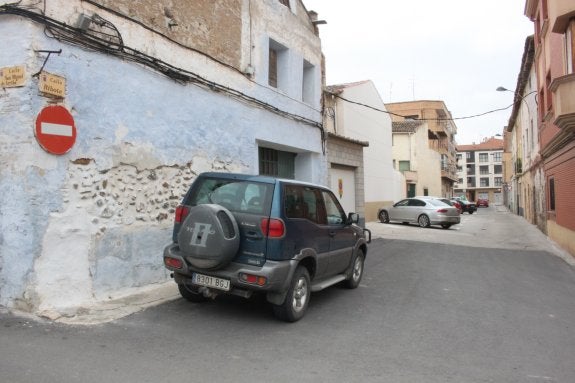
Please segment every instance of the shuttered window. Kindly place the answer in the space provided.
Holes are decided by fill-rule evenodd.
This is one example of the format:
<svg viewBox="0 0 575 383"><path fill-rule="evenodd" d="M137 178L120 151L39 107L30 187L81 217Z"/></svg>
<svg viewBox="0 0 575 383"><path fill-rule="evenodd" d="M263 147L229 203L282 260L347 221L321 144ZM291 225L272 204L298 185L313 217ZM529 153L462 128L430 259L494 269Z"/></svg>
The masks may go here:
<svg viewBox="0 0 575 383"><path fill-rule="evenodd" d="M282 178L295 179L295 153L276 150L274 149L259 147L259 171L260 175L264 175Z"/></svg>
<svg viewBox="0 0 575 383"><path fill-rule="evenodd" d="M277 89L277 76L278 72L277 59L277 51L271 48L269 50L269 63L268 80L268 84L273 87Z"/></svg>

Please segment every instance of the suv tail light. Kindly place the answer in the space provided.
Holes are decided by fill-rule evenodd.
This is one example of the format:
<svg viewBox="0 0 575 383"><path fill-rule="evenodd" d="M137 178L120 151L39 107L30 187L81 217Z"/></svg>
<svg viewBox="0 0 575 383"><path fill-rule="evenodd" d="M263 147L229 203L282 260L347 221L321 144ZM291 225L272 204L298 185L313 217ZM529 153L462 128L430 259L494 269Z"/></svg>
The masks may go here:
<svg viewBox="0 0 575 383"><path fill-rule="evenodd" d="M261 230L264 236L272 238L276 238L283 237L285 233L285 226L282 220L278 219L269 218L265 218L261 220L260 226Z"/></svg>
<svg viewBox="0 0 575 383"><path fill-rule="evenodd" d="M171 267L177 269L181 269L183 268L183 264L182 260L170 257L165 257L164 260L164 264L169 267Z"/></svg>
<svg viewBox="0 0 575 383"><path fill-rule="evenodd" d="M189 208L183 205L178 205L175 212L175 223L182 223L185 219L189 211Z"/></svg>

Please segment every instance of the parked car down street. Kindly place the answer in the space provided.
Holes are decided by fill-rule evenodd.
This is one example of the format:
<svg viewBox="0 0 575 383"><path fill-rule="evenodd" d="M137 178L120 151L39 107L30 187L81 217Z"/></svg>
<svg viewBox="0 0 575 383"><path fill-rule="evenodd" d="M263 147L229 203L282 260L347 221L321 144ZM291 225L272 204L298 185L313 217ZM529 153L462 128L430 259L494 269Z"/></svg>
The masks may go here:
<svg viewBox="0 0 575 383"><path fill-rule="evenodd" d="M478 198L476 202L476 207L489 207L489 200L487 199Z"/></svg>
<svg viewBox="0 0 575 383"><path fill-rule="evenodd" d="M454 200L460 203L461 207L461 213L466 212L470 214L472 214L477 211L477 207L476 207L475 203L469 201L465 199L459 197L455 197Z"/></svg>
<svg viewBox="0 0 575 383"><path fill-rule="evenodd" d="M392 221L406 223L416 223L421 227L428 227L431 225L439 225L445 229L449 229L452 225L460 223L460 214L457 208L439 200L429 197L422 198L410 198L404 199L394 204L393 206L385 207L379 210L378 215L379 220L383 223L388 223Z"/></svg>

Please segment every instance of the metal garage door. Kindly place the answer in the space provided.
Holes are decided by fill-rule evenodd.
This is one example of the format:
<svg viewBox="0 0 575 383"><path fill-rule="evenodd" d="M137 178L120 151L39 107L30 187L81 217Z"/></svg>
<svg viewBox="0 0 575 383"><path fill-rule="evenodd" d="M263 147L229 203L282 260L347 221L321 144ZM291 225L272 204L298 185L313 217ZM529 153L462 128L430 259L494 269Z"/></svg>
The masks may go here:
<svg viewBox="0 0 575 383"><path fill-rule="evenodd" d="M354 170L349 169L338 169L330 168L330 175L331 183L330 188L338 198L343 207L347 213L356 211L355 200L355 179Z"/></svg>

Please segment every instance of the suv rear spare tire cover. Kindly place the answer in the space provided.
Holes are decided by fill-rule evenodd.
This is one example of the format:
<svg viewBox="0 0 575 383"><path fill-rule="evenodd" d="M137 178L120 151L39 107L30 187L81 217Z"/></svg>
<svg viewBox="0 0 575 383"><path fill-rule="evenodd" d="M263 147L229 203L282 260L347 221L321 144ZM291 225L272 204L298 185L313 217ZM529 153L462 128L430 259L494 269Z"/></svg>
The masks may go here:
<svg viewBox="0 0 575 383"><path fill-rule="evenodd" d="M183 223L178 235L178 243L181 251L186 255L186 259L190 262L193 267L204 269L213 269L222 267L229 263L238 251L240 242L240 233L236 220L229 210L220 205L214 204L203 204L191 208Z"/></svg>

